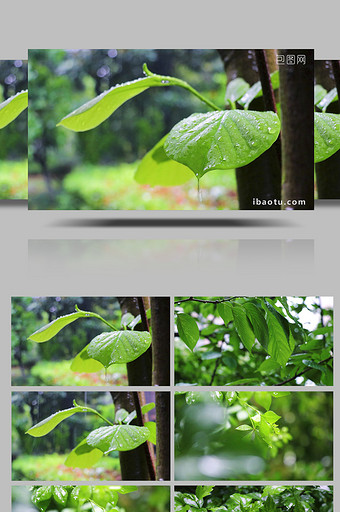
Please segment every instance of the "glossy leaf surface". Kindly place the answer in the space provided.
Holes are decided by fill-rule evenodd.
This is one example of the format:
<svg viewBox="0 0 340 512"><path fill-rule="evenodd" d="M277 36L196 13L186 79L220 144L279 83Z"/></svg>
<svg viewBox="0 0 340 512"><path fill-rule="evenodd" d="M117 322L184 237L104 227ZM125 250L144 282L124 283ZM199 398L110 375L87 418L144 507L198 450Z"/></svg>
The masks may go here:
<svg viewBox="0 0 340 512"><path fill-rule="evenodd" d="M243 166L253 161L270 147L278 137L280 130L280 123L277 115L272 112L258 112L234 110L230 111L219 111L203 114L194 114L178 123L170 132L164 146L167 156L187 166L193 171L197 178L201 178L206 172L218 169L232 169Z"/></svg>
<svg viewBox="0 0 340 512"><path fill-rule="evenodd" d="M187 345L190 350L194 349L199 339L199 330L196 321L189 315L185 313L179 313L177 316L177 326L179 335L183 342Z"/></svg>
<svg viewBox="0 0 340 512"><path fill-rule="evenodd" d="M115 450L122 451L127 451L135 449L146 441L150 435L149 429L145 427L126 425L113 425L115 426L101 427L93 431L87 436L86 441L89 446L99 449L105 454Z"/></svg>
<svg viewBox="0 0 340 512"><path fill-rule="evenodd" d="M149 332L131 331L124 330L126 331L118 331L102 333L94 338L86 347L88 356L93 359L100 362L104 367L108 368L111 364L122 363L127 363L136 359L148 349L152 340Z"/></svg>
<svg viewBox="0 0 340 512"><path fill-rule="evenodd" d="M83 408L79 406L56 412L48 417L35 425L29 429L26 433L27 433L34 437L41 437L47 434L51 431L60 423L64 420L68 418L76 413L80 412L84 412Z"/></svg>
<svg viewBox="0 0 340 512"><path fill-rule="evenodd" d="M315 163L325 160L337 152L340 148L340 114L320 113L314 113L314 159Z"/></svg>
<svg viewBox="0 0 340 512"><path fill-rule="evenodd" d="M62 329L79 318L92 316L88 313L78 311L68 315L62 316L49 323L38 330L31 335L27 338L38 343L44 342L49 340L53 337Z"/></svg>
<svg viewBox="0 0 340 512"><path fill-rule="evenodd" d="M9 98L0 104L0 129L6 126L19 116L20 113L28 107L28 91L22 91L13 96Z"/></svg>

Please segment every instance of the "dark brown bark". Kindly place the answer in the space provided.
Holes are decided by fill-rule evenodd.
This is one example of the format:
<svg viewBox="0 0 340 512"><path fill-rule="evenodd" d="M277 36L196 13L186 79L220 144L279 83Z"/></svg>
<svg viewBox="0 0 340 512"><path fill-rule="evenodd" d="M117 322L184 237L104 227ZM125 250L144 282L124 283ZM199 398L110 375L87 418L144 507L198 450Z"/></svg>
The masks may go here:
<svg viewBox="0 0 340 512"><path fill-rule="evenodd" d="M279 66L280 82L281 122L282 146L282 161L284 180L283 197L284 203L291 202L283 208L294 209L314 209L314 79L314 52L310 50L280 50L279 54L283 56L285 63ZM306 55L306 64L296 62L298 55ZM296 64L287 64L287 56L294 56ZM292 203L304 200L304 204L294 204Z"/></svg>
<svg viewBox="0 0 340 512"><path fill-rule="evenodd" d="M278 202L281 198L281 166L275 148L273 146L253 162L236 170L236 175L238 194L239 208L242 210L249 210L280 209ZM251 85L259 80L259 74L255 54L255 50L218 50L218 51L223 62L228 82L240 76ZM276 54L274 50L266 50L266 55L269 71L272 72L276 69ZM265 110L263 98L258 98L253 101L251 105L252 109L261 111ZM272 202L272 204L256 204L255 198Z"/></svg>
<svg viewBox="0 0 340 512"><path fill-rule="evenodd" d="M337 153L322 162L316 164L315 168L316 172L317 192L318 199L340 199L340 150ZM334 88L335 84L335 78L331 61L323 60L315 61L315 77L316 83L321 85L328 91ZM332 102L327 109L327 112L334 113L340 113L339 102Z"/></svg>
<svg viewBox="0 0 340 512"><path fill-rule="evenodd" d="M157 428L157 463L156 468L157 480L170 480L170 392L156 392L156 406Z"/></svg>
<svg viewBox="0 0 340 512"><path fill-rule="evenodd" d="M155 480L156 478L154 463L152 452L152 447L150 442L143 443L146 460L148 466L149 474L151 480ZM135 407L137 418L137 426L144 426L143 416L142 413L140 400L138 392L133 392L133 396Z"/></svg>
<svg viewBox="0 0 340 512"><path fill-rule="evenodd" d="M127 363L128 382L130 386L152 386L152 353L150 348L143 354L134 361ZM118 299L120 304L122 315L128 312L136 316L140 313L138 298L134 297L122 297ZM144 330L142 324L135 326L135 330Z"/></svg>
<svg viewBox="0 0 340 512"><path fill-rule="evenodd" d="M159 386L170 386L170 298L166 297L152 297L150 301L151 309L152 344L153 348L153 384Z"/></svg>
<svg viewBox="0 0 340 512"><path fill-rule="evenodd" d="M120 451L119 454L122 480L150 480L149 470L145 453L144 444L133 450L127 451ZM116 411L120 409L124 409L131 413L135 408L135 404L133 394L132 392L110 392L115 406ZM134 420L130 424L138 424L138 420Z"/></svg>

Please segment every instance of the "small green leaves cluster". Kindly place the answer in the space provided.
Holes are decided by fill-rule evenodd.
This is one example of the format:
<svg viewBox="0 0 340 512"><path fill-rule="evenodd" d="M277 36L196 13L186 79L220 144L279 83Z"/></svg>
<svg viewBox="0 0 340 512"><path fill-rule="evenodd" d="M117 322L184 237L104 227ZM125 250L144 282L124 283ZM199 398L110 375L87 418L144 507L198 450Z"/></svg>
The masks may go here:
<svg viewBox="0 0 340 512"><path fill-rule="evenodd" d="M182 184L189 180L193 172L198 180L207 172L217 169L225 170L243 166L253 161L272 146L280 133L280 120L274 112L254 112L242 110L235 110L237 100L239 105L247 109L251 101L261 93L261 84L255 84L252 88L241 79L228 85L226 101L231 105L232 111L223 111L184 81L174 77L153 74L144 63L143 69L146 76L142 78L116 86L94 98L63 118L58 124L74 131L80 132L92 129L102 123L127 101L152 87L179 86L197 97L214 111L205 114L195 113L180 122L148 152L139 165L135 178L141 184L170 186ZM275 74L271 80L277 80Z"/></svg>
<svg viewBox="0 0 340 512"><path fill-rule="evenodd" d="M18 117L21 112L25 110L28 106L28 90L22 91L4 101L5 102L0 103L0 129L5 127Z"/></svg>
<svg viewBox="0 0 340 512"><path fill-rule="evenodd" d="M294 512L329 512L333 512L333 493L331 488L327 487L321 488L317 486L269 486L255 487L248 489L244 487L238 488L231 494L227 491L225 498L221 492L223 488L217 489L218 493L211 495L214 486L198 486L195 493L196 494L176 491L175 494L175 512L183 512L187 511L194 512L255 512L259 511L266 512L287 511L294 510ZM202 488L206 490L203 498L199 498L202 494Z"/></svg>
<svg viewBox="0 0 340 512"><path fill-rule="evenodd" d="M49 510L60 510L70 509L78 511L91 509L97 512L117 512L123 510L116 508L119 496L119 494L125 494L136 491L138 487L132 486L78 486L70 485L66 486L56 485L49 485L47 486L33 486L31 489L31 500L40 512L45 512Z"/></svg>
<svg viewBox="0 0 340 512"><path fill-rule="evenodd" d="M116 410L115 424L103 416L96 410L86 406L78 405L74 400L74 407L56 412L50 416L30 428L26 433L34 437L41 437L46 435L56 427L63 421L77 413L92 413L100 417L108 426L104 426L96 429L89 433L70 453L66 458L65 465L69 467L87 468L92 466L98 462L103 455L107 455L113 451L129 451L136 448L148 440L156 445L156 426L154 422L146 422L143 427L129 424L136 418L136 411L129 412L123 409ZM141 409L144 415L155 407L154 403L145 404Z"/></svg>
<svg viewBox="0 0 340 512"><path fill-rule="evenodd" d="M135 331L126 329L133 329L140 321L140 315L134 318L132 314L123 315L122 320L122 329L119 330L106 320L96 313L81 310L75 305L75 312L58 318L49 323L30 335L28 339L38 343L46 342L58 334L59 331L80 318L97 318L106 324L112 330L109 332L104 332L95 337L72 361L71 370L77 372L97 372L104 368L109 368L112 364L127 363L135 360L141 355L150 347L152 339L150 333L146 331Z"/></svg>
<svg viewBox="0 0 340 512"><path fill-rule="evenodd" d="M337 152L340 148L340 114L327 113L326 110L334 101L338 101L337 89L333 88L328 93L321 85L317 84L314 90L314 105L320 111L314 112L314 148L315 152L314 159L315 163L323 161L327 159Z"/></svg>

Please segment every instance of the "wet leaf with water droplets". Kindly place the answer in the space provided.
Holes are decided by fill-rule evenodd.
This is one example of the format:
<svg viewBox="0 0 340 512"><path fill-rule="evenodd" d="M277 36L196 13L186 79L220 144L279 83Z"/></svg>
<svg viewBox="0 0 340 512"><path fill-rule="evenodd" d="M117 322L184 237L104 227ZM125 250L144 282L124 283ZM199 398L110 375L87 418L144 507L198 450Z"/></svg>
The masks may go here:
<svg viewBox="0 0 340 512"><path fill-rule="evenodd" d="M314 159L315 163L325 160L337 152L340 148L340 114L322 113L314 113Z"/></svg>
<svg viewBox="0 0 340 512"><path fill-rule="evenodd" d="M44 326L32 334L28 339L39 343L44 342L49 340L53 337L62 329L69 324L73 322L79 318L91 316L91 314L79 311L63 316L62 316L54 320L48 324Z"/></svg>
<svg viewBox="0 0 340 512"><path fill-rule="evenodd" d="M34 437L40 437L44 436L54 429L59 423L78 412L84 412L83 407L77 406L57 412L46 418L29 429L26 433Z"/></svg>
<svg viewBox="0 0 340 512"><path fill-rule="evenodd" d="M88 445L100 450L105 454L106 454L112 451L127 451L135 449L149 439L150 435L149 428L131 425L113 425L115 426L101 427L93 431L87 436L86 441Z"/></svg>
<svg viewBox="0 0 340 512"><path fill-rule="evenodd" d="M280 129L280 122L278 116L272 112L258 112L234 110L230 111L221 111L203 114L193 114L188 118L178 123L171 131L164 145L167 156L189 167L199 179L207 172L216 169L232 169L243 166L251 162L271 147L279 135Z"/></svg>

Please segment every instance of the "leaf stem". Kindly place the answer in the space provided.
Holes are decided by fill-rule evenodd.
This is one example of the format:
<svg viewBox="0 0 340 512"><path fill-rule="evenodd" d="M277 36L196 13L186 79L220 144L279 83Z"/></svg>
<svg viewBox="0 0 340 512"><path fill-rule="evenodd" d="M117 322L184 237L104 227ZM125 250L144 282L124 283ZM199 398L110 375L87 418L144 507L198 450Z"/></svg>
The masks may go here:
<svg viewBox="0 0 340 512"><path fill-rule="evenodd" d="M86 316L91 317L97 318L99 319L111 328L112 330L117 331L119 330L110 323L100 316L100 315L93 312L84 311L79 309L77 305L75 305L75 308L77 312L84 313Z"/></svg>
<svg viewBox="0 0 340 512"><path fill-rule="evenodd" d="M156 74L151 72L148 68L146 62L143 65L143 70L146 75L150 77L156 77L162 80L165 85L173 85L181 87L187 90L197 97L203 102L207 104L212 110L216 110L220 111L221 109L208 99L202 95L195 89L186 82L180 79L174 77L161 75Z"/></svg>
<svg viewBox="0 0 340 512"><path fill-rule="evenodd" d="M98 416L111 426L115 425L103 416L96 410L92 408L85 406L77 404L75 400L74 399L73 403L75 407L81 407L83 411L81 412L91 412Z"/></svg>

